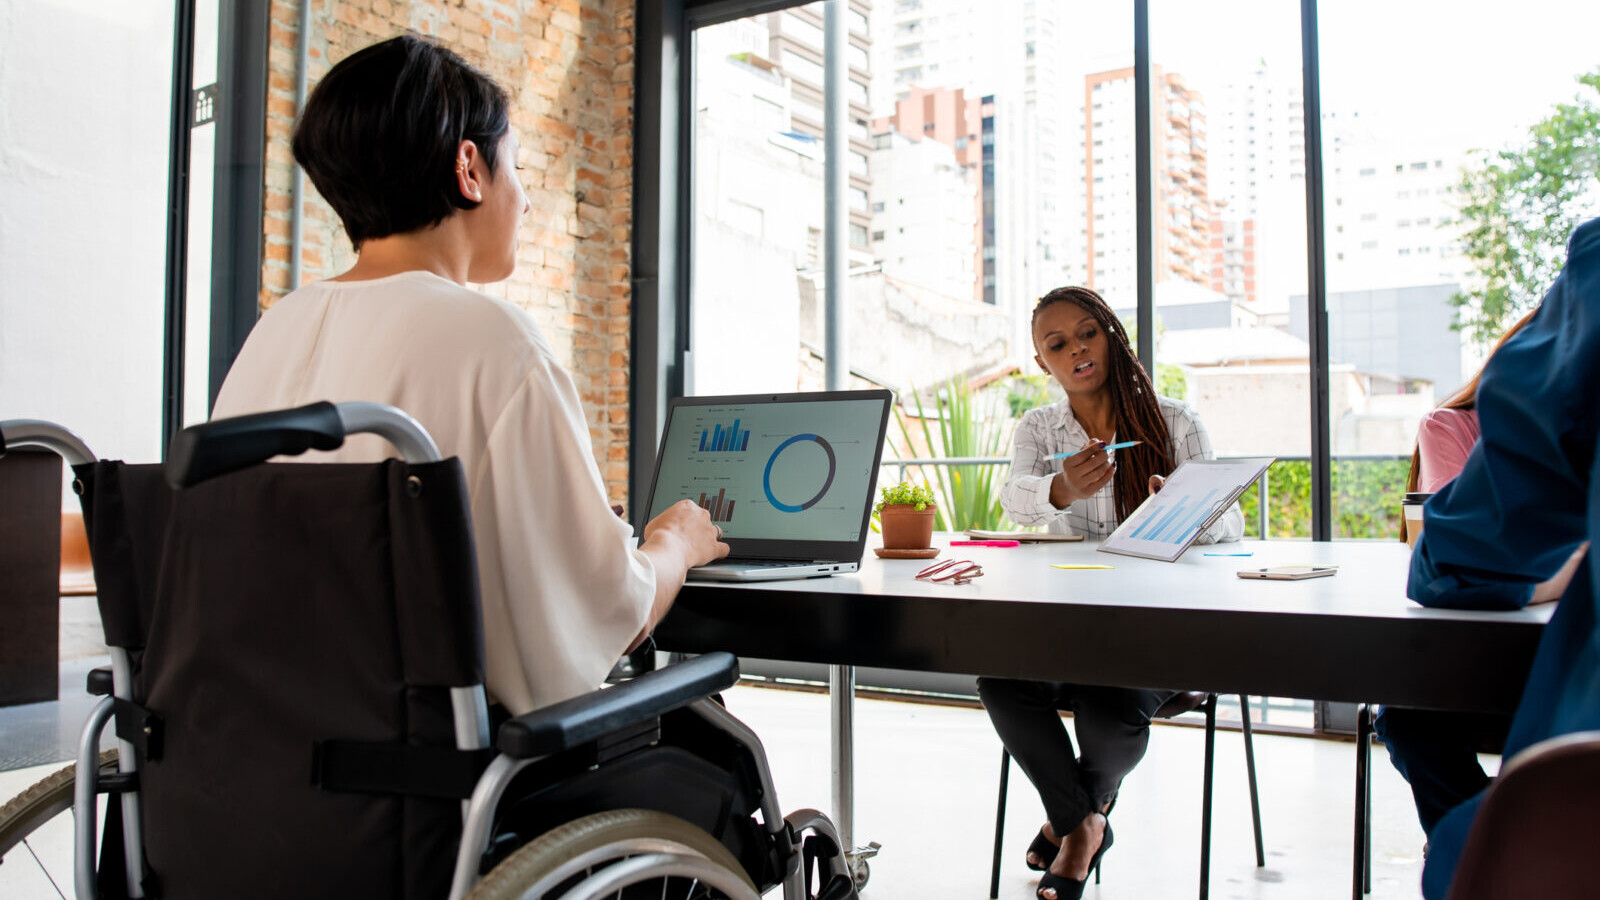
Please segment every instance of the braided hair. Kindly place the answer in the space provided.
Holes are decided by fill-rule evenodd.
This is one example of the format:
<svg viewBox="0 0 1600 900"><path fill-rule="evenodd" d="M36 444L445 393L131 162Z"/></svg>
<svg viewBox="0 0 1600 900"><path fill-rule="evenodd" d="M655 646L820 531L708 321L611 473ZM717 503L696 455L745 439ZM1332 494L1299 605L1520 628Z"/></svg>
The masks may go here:
<svg viewBox="0 0 1600 900"><path fill-rule="evenodd" d="M1091 315L1108 337L1109 375L1106 381L1115 415L1116 438L1120 441L1138 440L1138 445L1118 451L1118 471L1112 482L1118 521L1124 521L1146 499L1150 475L1168 475L1174 468L1170 432L1160 409L1153 383L1136 356L1123 325L1101 296L1091 288L1071 286L1052 290L1038 301L1032 315L1035 323L1042 310L1058 302L1070 302Z"/></svg>

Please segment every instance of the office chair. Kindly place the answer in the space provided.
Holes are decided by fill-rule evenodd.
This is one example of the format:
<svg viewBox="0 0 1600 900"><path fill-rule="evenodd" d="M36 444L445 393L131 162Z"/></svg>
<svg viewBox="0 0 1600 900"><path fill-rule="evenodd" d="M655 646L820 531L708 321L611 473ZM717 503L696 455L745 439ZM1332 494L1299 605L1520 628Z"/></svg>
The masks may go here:
<svg viewBox="0 0 1600 900"><path fill-rule="evenodd" d="M1206 729L1202 805L1202 823L1199 898L1207 900L1209 891L1213 767L1217 694L1201 692L1179 692L1155 711L1152 719L1169 719L1197 709L1203 709L1206 717ZM1254 833L1257 867L1264 867L1265 862L1253 750L1252 730L1247 696L1239 695ZM990 889L989 896L993 900L998 897L999 879L1011 757L1003 748L1001 762ZM1094 874L1098 884L1099 870Z"/></svg>

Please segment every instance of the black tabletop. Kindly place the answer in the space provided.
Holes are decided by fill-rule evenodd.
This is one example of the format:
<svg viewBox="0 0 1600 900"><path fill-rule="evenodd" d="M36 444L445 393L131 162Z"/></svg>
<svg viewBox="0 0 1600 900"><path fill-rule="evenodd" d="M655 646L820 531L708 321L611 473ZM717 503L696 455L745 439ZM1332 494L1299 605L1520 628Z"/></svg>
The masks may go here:
<svg viewBox="0 0 1600 900"><path fill-rule="evenodd" d="M1489 711L1513 711L1550 607L1495 613L1423 609L1403 596L1410 551L1400 542L1249 542L1192 548L1177 562L1167 563L1098 552L1096 544L1041 544L1013 548L947 547L951 535L935 535L943 557L981 562L986 575L966 585L947 587L914 580L926 561L878 560L870 551L856 575L751 584L689 583L656 633L658 647L691 653L720 649L751 657L1032 679ZM1237 579L1238 569L1310 563L1339 565L1337 576L1295 582ZM1108 569L1062 569L1057 566L1112 566Z"/></svg>

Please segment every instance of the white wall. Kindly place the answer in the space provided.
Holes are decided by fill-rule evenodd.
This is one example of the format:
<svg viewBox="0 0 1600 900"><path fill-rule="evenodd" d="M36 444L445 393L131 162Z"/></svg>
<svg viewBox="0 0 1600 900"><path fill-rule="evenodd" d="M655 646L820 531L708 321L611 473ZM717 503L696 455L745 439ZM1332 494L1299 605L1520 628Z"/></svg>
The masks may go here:
<svg viewBox="0 0 1600 900"><path fill-rule="evenodd" d="M0 418L50 418L75 429L99 455L149 462L158 457L161 416L165 223L173 14L172 0L8 0L0 5Z"/></svg>

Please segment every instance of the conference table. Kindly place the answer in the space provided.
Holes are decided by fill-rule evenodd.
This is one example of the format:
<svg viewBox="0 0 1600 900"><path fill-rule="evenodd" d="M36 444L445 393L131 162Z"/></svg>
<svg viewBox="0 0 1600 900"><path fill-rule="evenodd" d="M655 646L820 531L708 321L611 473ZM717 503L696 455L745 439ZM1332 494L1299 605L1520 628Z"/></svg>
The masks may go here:
<svg viewBox="0 0 1600 900"><path fill-rule="evenodd" d="M726 650L745 657L947 673L1489 712L1514 711L1551 605L1497 613L1420 608L1404 596L1411 551L1399 541L1253 541L1191 548L1174 563L1099 552L1097 542L1024 544L1018 547L949 547L961 535L935 534L940 559L968 559L983 565L983 577L952 587L915 579L929 561L877 559L870 547L857 573L812 579L750 583L689 582L655 633L659 649L691 653ZM849 848L852 792L850 689L834 696L835 816L843 821L841 837ZM1235 575L1240 569L1305 564L1338 566L1337 575L1298 581L1245 580Z"/></svg>

